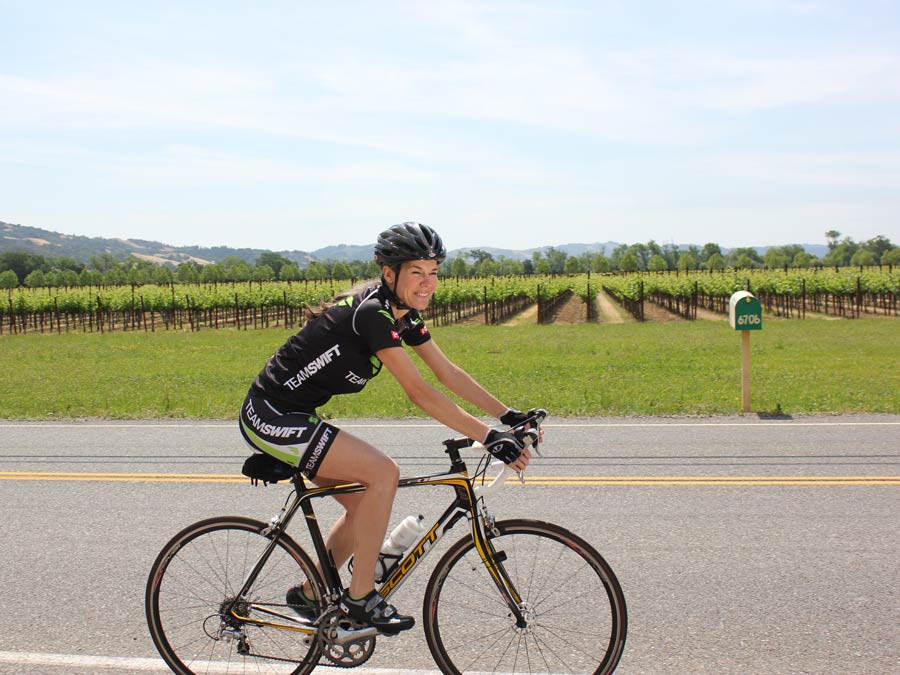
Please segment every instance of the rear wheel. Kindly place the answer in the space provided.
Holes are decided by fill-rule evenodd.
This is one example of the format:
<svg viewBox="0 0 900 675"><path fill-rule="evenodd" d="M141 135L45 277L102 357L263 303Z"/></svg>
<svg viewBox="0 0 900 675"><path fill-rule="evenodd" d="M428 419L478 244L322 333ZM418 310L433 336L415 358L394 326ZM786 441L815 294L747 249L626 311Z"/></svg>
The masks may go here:
<svg viewBox="0 0 900 675"><path fill-rule="evenodd" d="M479 556L471 537L464 538L451 547L436 566L426 589L423 612L426 641L441 672L452 675L472 672L587 673L606 675L613 672L623 652L627 626L625 598L613 571L599 553L579 537L556 525L528 520L510 520L496 523L496 531L488 534L490 543L522 601L520 607L528 625L520 627Z"/></svg>
<svg viewBox="0 0 900 675"><path fill-rule="evenodd" d="M269 526L258 521L239 517L221 517L198 522L179 533L163 548L151 570L146 590L145 607L151 636L160 654L173 671L181 675L197 675L211 672L233 674L252 672L268 675L303 675L315 668L321 654L321 646L310 620L301 618L286 603L285 595L289 588L307 579L311 582L317 611L322 612L323 585L310 558L289 536L282 535L249 591L239 596L242 586L271 540L263 532Z"/></svg>

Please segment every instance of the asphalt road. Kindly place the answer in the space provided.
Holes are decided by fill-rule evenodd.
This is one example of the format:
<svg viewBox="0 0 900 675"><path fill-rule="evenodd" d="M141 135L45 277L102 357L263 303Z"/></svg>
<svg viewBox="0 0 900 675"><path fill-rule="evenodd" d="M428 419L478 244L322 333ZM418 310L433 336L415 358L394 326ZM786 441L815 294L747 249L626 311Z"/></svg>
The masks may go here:
<svg viewBox="0 0 900 675"><path fill-rule="evenodd" d="M619 575L629 606L629 635L619 675L900 674L900 416L817 417L771 420L746 416L730 418L608 419L548 420L544 459L534 461L525 484L511 484L491 500L497 517L527 516L560 523L592 542ZM202 480L196 474L237 475L246 452L235 424L215 423L0 423L0 502L3 514L0 561L0 674L166 673L149 639L143 616L143 593L148 569L163 543L185 525L210 515L237 514L266 519L280 508L287 487L257 487L217 478ZM439 442L449 436L445 428L429 423L352 420L344 428L391 452L406 474L425 473L445 466ZM421 672L435 669L419 626L408 634L379 644L372 659L356 673ZM437 514L445 497L436 489L400 491L394 520L410 513ZM397 606L420 617L422 592L434 556L394 599ZM322 506L320 517L325 525L339 513L335 505Z"/></svg>

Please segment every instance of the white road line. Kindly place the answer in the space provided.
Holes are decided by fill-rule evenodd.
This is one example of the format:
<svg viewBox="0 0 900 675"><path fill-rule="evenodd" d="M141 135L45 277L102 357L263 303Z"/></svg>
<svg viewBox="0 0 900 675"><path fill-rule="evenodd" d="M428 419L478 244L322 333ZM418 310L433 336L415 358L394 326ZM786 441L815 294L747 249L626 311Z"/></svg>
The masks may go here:
<svg viewBox="0 0 900 675"><path fill-rule="evenodd" d="M10 663L22 666L47 666L110 669L114 670L151 671L164 672L169 671L168 667L161 659L93 656L20 652L0 652L0 663Z"/></svg>
<svg viewBox="0 0 900 675"><path fill-rule="evenodd" d="M846 426L900 426L900 421L890 421L878 422L874 421L860 422L799 422L790 420L782 421L758 421L736 422L707 422L649 423L584 423L562 424L544 424L543 427L569 428L587 428L602 427L606 428L623 427L638 427L642 428L655 427L665 428L676 427L712 428L719 427L735 427L748 426L752 427L767 426L783 426L787 427L804 426L815 427Z"/></svg>
<svg viewBox="0 0 900 675"><path fill-rule="evenodd" d="M580 428L663 428L686 427L700 429L706 428L747 427L859 427L900 426L900 421L834 422L799 422L788 420L782 421L714 422L642 423L595 423L543 424L543 428L573 429ZM0 423L0 429L17 429L32 428L59 429L63 428L78 429L106 428L111 429L173 429L238 428L231 423L214 424L194 423L177 424L155 423L140 424L130 423L68 423L43 422L39 423ZM333 420L328 420L340 428L399 428L447 428L439 424L397 423L377 423L367 424L345 423Z"/></svg>
<svg viewBox="0 0 900 675"><path fill-rule="evenodd" d="M101 669L119 671L141 671L171 673L168 667L160 658L141 658L100 656L0 651L0 664L5 663L36 667L47 666L80 668L85 669ZM359 667L352 670L355 675L440 675L438 670L405 670L393 668L373 668ZM229 665L225 663L212 663L203 665L204 672L213 673L229 673ZM234 664L230 664L233 673Z"/></svg>

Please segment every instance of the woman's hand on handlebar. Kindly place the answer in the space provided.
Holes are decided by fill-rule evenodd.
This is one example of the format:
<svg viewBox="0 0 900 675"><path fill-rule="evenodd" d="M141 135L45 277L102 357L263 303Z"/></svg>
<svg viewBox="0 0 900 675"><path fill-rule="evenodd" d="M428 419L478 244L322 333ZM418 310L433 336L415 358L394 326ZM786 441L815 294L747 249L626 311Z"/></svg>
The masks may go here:
<svg viewBox="0 0 900 675"><path fill-rule="evenodd" d="M543 430L540 425L548 414L546 410L541 408L533 408L525 412L510 408L504 414L499 417L500 422L514 429L538 429L538 436L535 442L539 443L543 441Z"/></svg>
<svg viewBox="0 0 900 675"><path fill-rule="evenodd" d="M488 453L504 462L511 469L520 474L526 469L532 456L531 448L536 448L543 439L543 432L540 426L542 422L547 415L547 411L542 409L533 409L525 413L509 409L500 419L505 424L513 423L510 429L505 431L494 428L489 430L482 443Z"/></svg>
<svg viewBox="0 0 900 675"><path fill-rule="evenodd" d="M513 462L508 464L511 469L520 474L527 468L531 457L531 450L527 447L522 450L522 451L518 458Z"/></svg>
<svg viewBox="0 0 900 675"><path fill-rule="evenodd" d="M520 473L527 467L532 455L529 446L539 441L540 431L530 429L515 429L508 431L492 429L488 432L483 444L489 453L502 461L515 471Z"/></svg>
<svg viewBox="0 0 900 675"><path fill-rule="evenodd" d="M512 431L504 431L496 429L490 429L487 434L483 442L485 449L494 457L511 466L519 459L525 449L525 442L519 435Z"/></svg>

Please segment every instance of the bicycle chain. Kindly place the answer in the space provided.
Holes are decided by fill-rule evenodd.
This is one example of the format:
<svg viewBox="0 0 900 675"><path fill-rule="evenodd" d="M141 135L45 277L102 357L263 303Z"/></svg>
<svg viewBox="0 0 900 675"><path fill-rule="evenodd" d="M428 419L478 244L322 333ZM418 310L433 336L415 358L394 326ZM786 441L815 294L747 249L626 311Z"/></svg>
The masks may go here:
<svg viewBox="0 0 900 675"><path fill-rule="evenodd" d="M330 667L347 669L357 667L363 664L369 660L374 652L374 644L372 648L367 650L363 659L354 659L353 661L343 662L332 657L326 645L323 649L323 655L328 662L324 662L320 659L317 667ZM303 661L252 652L248 652L246 656L255 658L295 664L299 665ZM374 638L370 638L362 642L367 642L370 640L374 643Z"/></svg>

